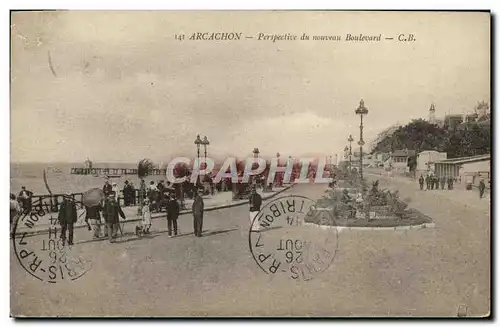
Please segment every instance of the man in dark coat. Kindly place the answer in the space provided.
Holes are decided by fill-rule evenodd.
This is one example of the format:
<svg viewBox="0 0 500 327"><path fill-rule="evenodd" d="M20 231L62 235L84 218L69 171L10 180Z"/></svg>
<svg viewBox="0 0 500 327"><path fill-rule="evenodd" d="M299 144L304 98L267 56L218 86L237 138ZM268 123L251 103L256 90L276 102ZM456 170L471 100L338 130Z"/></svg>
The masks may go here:
<svg viewBox="0 0 500 327"><path fill-rule="evenodd" d="M70 193L65 194L63 202L61 203L58 218L61 228L61 238L64 246L66 239L66 231L68 231L68 245L73 245L73 227L77 220L77 212L76 205Z"/></svg>
<svg viewBox="0 0 500 327"><path fill-rule="evenodd" d="M168 201L167 208L167 213L168 233L169 237L172 237L172 226L173 224L173 228L174 236L177 236L178 232L177 221L179 215L180 209L180 207L174 193L170 193L170 200Z"/></svg>
<svg viewBox="0 0 500 327"><path fill-rule="evenodd" d="M93 239L96 239L100 237L101 225L101 216L100 212L103 210L102 206L100 204L91 207L85 206L86 210L86 216L85 220L87 221L90 220L94 230Z"/></svg>
<svg viewBox="0 0 500 327"><path fill-rule="evenodd" d="M117 236L119 225L119 215L124 219L126 219L125 215L122 210L115 198L113 194L110 194L105 201L103 213L106 222L108 239L112 244Z"/></svg>
<svg viewBox="0 0 500 327"><path fill-rule="evenodd" d="M203 189L200 188L195 194L194 203L193 201L192 209L194 221L194 235L198 237L202 237L203 218L204 204L203 199L201 196L202 192L203 194Z"/></svg>
<svg viewBox="0 0 500 327"><path fill-rule="evenodd" d="M423 176L421 175L419 179L420 190L423 190L424 180Z"/></svg>
<svg viewBox="0 0 500 327"><path fill-rule="evenodd" d="M126 180L124 184L125 184L123 189L122 192L123 192L124 206L129 206L131 203L130 194L131 196L130 187L128 180Z"/></svg>
<svg viewBox="0 0 500 327"><path fill-rule="evenodd" d="M480 199L482 199L485 191L486 185L485 187L484 179L481 179L479 185L479 193Z"/></svg>
<svg viewBox="0 0 500 327"><path fill-rule="evenodd" d="M254 185L251 190L251 193L249 199L249 207L250 205L249 211L250 225L252 229L252 231L258 231L259 229L259 222L257 221L256 220L254 224L254 220L261 208L262 202L262 197L256 191L256 189Z"/></svg>

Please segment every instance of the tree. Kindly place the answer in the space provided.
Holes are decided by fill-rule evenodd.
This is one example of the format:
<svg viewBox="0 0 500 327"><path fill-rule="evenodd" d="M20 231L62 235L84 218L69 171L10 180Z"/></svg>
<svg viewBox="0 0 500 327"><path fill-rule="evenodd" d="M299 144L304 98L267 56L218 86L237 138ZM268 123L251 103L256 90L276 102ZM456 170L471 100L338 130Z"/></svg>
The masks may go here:
<svg viewBox="0 0 500 327"><path fill-rule="evenodd" d="M463 128L458 128L453 131L431 124L424 120L418 119L411 122L407 125L399 127L391 136L385 137L377 143L371 152L391 152L402 149L415 150L417 153L428 150L433 150L447 153L449 158L486 154L490 152L491 130L489 125L473 122L465 123Z"/></svg>

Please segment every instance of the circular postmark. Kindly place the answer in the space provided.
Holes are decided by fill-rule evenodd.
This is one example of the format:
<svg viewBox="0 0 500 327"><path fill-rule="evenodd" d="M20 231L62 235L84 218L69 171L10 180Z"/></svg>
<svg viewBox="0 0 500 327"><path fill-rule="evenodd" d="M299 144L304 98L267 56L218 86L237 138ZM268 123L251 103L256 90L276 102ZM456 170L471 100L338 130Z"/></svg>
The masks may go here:
<svg viewBox="0 0 500 327"><path fill-rule="evenodd" d="M39 216L35 209L31 211L25 211L15 222L12 239L14 251L21 266L31 275L41 281L52 283L57 283L77 280L86 274L92 267L91 262L83 259L79 254L79 249L65 243L61 237L63 230L58 221L57 216L50 214L43 216ZM50 224L47 233L40 235L33 235L33 231L40 220L48 220Z"/></svg>
<svg viewBox="0 0 500 327"><path fill-rule="evenodd" d="M336 228L332 228L325 231L308 227L304 225L305 220L313 217L321 219L332 219L331 213L317 209L314 201L306 197L297 195L292 195L275 199L264 206L255 217L252 222L249 233L249 247L255 262L266 274L286 276L295 280L309 280L319 273L325 271L333 262L338 246L338 233Z"/></svg>

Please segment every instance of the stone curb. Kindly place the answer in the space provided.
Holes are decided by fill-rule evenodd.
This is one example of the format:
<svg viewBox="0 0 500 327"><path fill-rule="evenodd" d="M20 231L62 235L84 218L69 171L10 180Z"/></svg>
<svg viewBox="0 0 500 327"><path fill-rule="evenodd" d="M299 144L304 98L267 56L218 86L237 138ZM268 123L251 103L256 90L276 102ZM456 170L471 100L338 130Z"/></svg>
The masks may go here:
<svg viewBox="0 0 500 327"><path fill-rule="evenodd" d="M215 206L205 208L204 212L208 211L212 211L222 209L230 208L247 204L249 202L246 200L238 200L233 203ZM17 232L16 235L17 236L25 235L25 237L35 236L39 235L48 234L48 229L41 229L43 230ZM267 200L272 198L293 187L296 184L292 184L275 193L266 196L262 196L262 201ZM120 223L121 224L131 223L141 221L141 219L127 219L125 220L121 220ZM153 220L166 217L166 213L160 213L162 214L150 218ZM192 214L192 210L185 210L178 213L180 215ZM87 225L78 225L73 227L75 230L81 228L87 228Z"/></svg>
<svg viewBox="0 0 500 327"><path fill-rule="evenodd" d="M352 231L387 231L410 230L414 229L418 230L428 228L435 228L435 223L425 223L417 225L402 226L388 227L360 227L338 226L333 226L319 225L312 223L306 223L303 225L310 227L315 227L326 230L328 229L335 228L341 231L347 230Z"/></svg>

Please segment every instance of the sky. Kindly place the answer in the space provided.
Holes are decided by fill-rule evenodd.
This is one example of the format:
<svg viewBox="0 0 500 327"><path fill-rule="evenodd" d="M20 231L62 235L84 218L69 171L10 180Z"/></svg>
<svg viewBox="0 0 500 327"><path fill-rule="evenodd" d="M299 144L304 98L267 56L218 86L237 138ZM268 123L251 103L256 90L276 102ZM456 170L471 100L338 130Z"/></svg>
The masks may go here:
<svg viewBox="0 0 500 327"><path fill-rule="evenodd" d="M83 162L87 157L97 162L137 162L144 157L160 163L176 156L196 157L195 135L207 136L210 142L208 155L219 160L227 156L248 157L257 146L262 156L273 156L278 152L285 157L340 155L350 133L358 142L360 118L353 113L362 98L370 111L364 119L364 138L368 144L379 132L396 123L404 124L416 118L427 118L430 104L435 103L437 116L472 111L478 100L490 101L490 17L488 13L348 12L254 12L80 11L56 11L52 12L14 12L11 18L11 162ZM382 42L289 41L258 41L258 33L274 34L319 35L382 35ZM197 32L228 32L243 33L240 41L176 41L175 34L190 35ZM415 34L415 42L398 42L399 33Z"/></svg>

